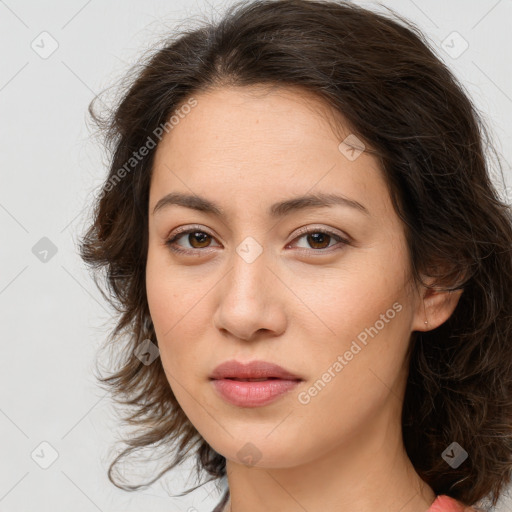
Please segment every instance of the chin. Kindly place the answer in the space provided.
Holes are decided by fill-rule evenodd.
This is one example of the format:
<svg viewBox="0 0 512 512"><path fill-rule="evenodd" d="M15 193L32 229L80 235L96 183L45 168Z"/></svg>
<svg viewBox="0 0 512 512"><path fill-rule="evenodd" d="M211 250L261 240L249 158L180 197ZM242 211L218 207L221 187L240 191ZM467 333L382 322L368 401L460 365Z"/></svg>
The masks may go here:
<svg viewBox="0 0 512 512"><path fill-rule="evenodd" d="M235 463L257 468L285 468L297 466L305 461L305 453L297 451L297 446L305 447L290 438L289 433L283 431L281 437L274 432L268 437L268 430L260 430L256 436L250 436L250 429L245 435L238 437L232 432L234 436L216 443L207 441L213 449L231 461ZM276 436L271 440L269 437Z"/></svg>

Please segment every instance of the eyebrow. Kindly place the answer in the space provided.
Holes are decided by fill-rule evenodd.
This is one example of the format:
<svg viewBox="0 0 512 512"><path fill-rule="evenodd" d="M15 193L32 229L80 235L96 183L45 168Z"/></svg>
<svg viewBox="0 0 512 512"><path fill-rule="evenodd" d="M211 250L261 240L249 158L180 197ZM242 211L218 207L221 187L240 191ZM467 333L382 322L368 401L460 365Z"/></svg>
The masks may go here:
<svg viewBox="0 0 512 512"><path fill-rule="evenodd" d="M272 205L268 211L268 215L273 218L282 217L292 212L305 209L314 208L329 207L335 205L339 205L355 209L369 216L370 214L366 207L360 203L356 201L340 195L329 193L316 193L301 196L279 202ZM173 192L164 196L158 201L153 210L153 215L169 206L177 205L204 212L213 214L222 217L226 216L224 210L214 202L202 197L196 195Z"/></svg>

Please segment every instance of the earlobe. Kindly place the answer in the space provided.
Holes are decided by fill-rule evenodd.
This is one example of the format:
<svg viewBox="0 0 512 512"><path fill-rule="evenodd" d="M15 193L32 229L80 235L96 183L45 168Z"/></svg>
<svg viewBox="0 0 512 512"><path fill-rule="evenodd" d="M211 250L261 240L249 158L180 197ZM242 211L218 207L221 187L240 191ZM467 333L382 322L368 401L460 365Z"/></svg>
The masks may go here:
<svg viewBox="0 0 512 512"><path fill-rule="evenodd" d="M426 288L422 299L422 303L417 310L413 327L414 331L429 331L435 329L447 321L455 310L463 291L462 289L451 291L442 291Z"/></svg>

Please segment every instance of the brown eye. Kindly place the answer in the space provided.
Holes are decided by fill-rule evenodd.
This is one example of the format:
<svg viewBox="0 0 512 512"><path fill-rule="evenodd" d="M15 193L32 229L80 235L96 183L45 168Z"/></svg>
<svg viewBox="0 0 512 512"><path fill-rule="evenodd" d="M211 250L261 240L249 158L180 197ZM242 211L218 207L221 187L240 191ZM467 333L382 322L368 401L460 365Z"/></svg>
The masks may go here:
<svg viewBox="0 0 512 512"><path fill-rule="evenodd" d="M194 248L202 248L207 247L211 239L210 235L204 232L196 231L188 234L188 241L190 245Z"/></svg>
<svg viewBox="0 0 512 512"><path fill-rule="evenodd" d="M325 233L321 232L314 232L316 233L311 233L307 235L307 240L311 247L315 249L323 249L328 247L330 242L331 236Z"/></svg>
<svg viewBox="0 0 512 512"><path fill-rule="evenodd" d="M304 230L301 235L296 238L297 241L305 240L306 245L295 242L298 248L308 250L311 253L329 253L331 248L337 245L341 247L350 243L348 240L333 232L319 228L315 229Z"/></svg>
<svg viewBox="0 0 512 512"><path fill-rule="evenodd" d="M189 228L191 229L181 231L166 241L165 244L173 251L179 253L199 255L202 249L209 248L214 237L208 233L197 229L198 228ZM189 246L182 244L184 243L179 243L181 239Z"/></svg>

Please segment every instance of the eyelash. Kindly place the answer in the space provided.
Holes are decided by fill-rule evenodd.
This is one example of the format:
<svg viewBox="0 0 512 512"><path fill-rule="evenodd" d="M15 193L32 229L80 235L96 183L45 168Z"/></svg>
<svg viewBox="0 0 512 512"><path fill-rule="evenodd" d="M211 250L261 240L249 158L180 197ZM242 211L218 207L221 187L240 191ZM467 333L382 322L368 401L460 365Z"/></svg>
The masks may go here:
<svg viewBox="0 0 512 512"><path fill-rule="evenodd" d="M194 249L183 249L176 245L176 241L182 237L191 233L197 233L197 232L206 234L212 238L216 238L211 234L197 226L180 231L170 238L166 240L165 245L168 246L171 251L182 254L198 254L206 249L210 249L208 247L201 249L198 248ZM311 228L301 230L296 238L292 242L310 234L322 233L331 237L343 245L349 245L350 241L331 231L324 228ZM309 252L318 253L322 254L323 253L331 252L331 250L335 245L322 249L306 249L302 248L298 250Z"/></svg>

